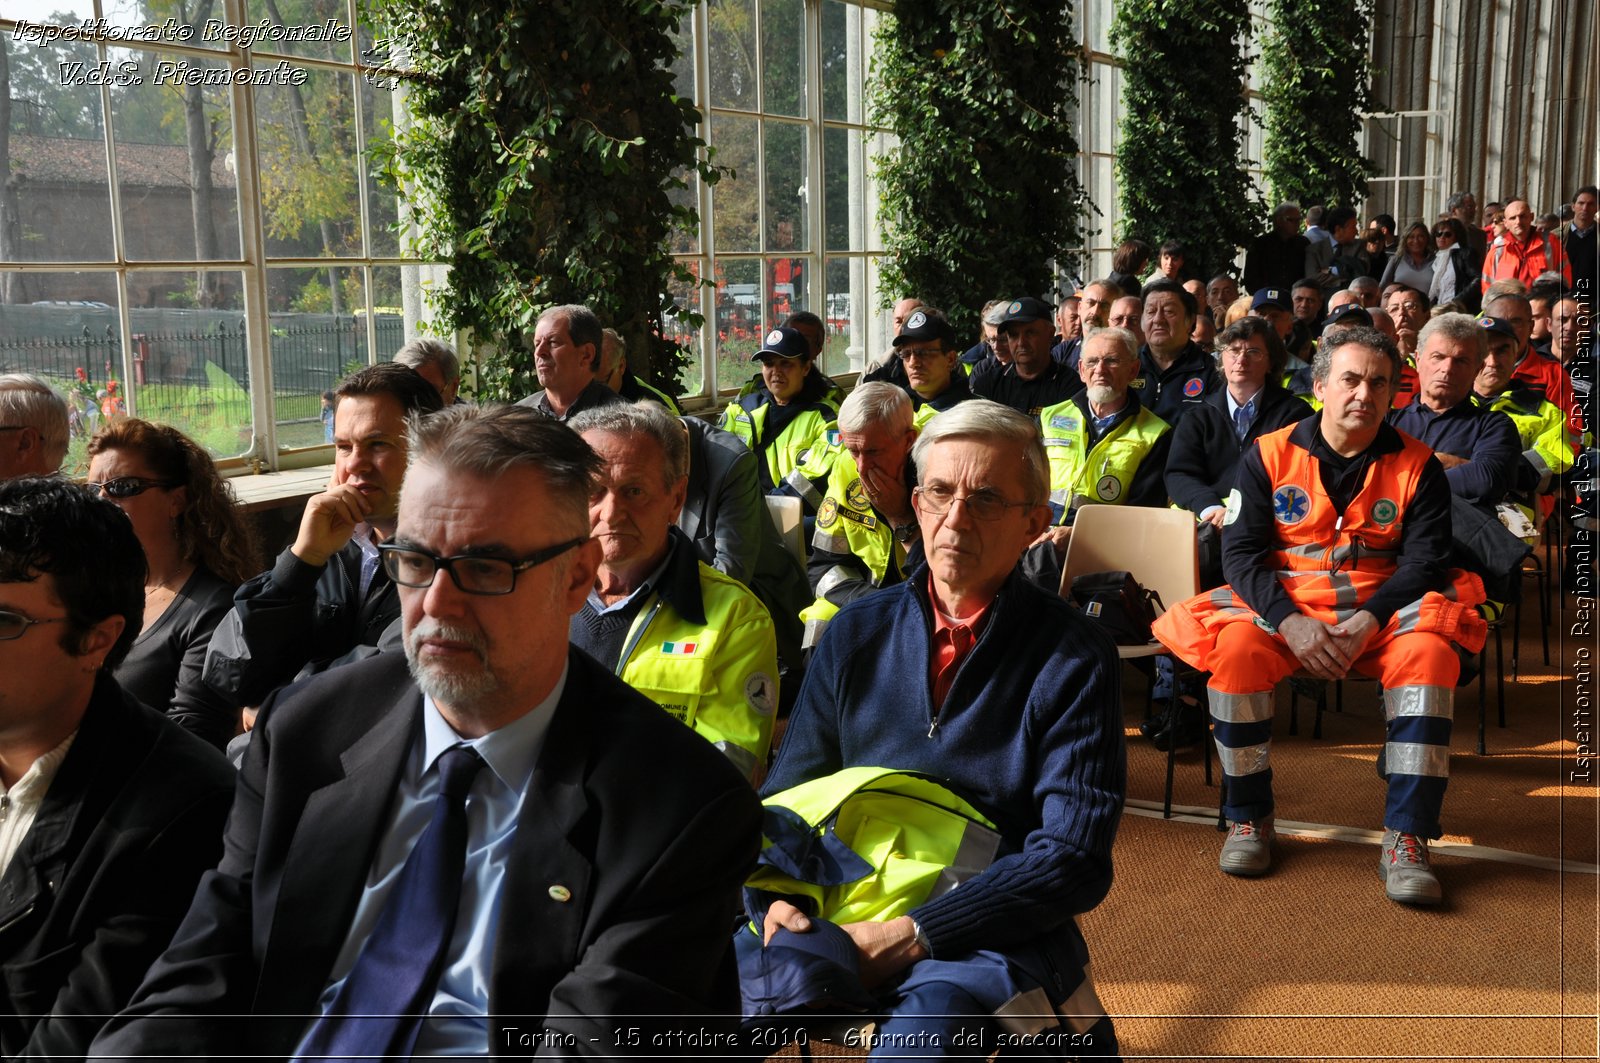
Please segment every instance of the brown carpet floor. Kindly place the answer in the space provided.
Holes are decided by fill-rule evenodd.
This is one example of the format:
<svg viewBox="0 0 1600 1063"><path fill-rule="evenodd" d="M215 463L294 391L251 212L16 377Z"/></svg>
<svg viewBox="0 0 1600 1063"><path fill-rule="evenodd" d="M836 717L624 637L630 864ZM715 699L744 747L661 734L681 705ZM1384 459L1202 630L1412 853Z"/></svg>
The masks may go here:
<svg viewBox="0 0 1600 1063"><path fill-rule="evenodd" d="M1450 786L1445 805L1446 841L1543 858L1544 866L1528 866L1470 849L1435 851L1447 901L1439 910L1412 910L1387 901L1376 872L1377 842L1280 835L1273 873L1255 881L1223 876L1215 863L1222 836L1202 817L1158 818L1165 761L1135 730L1143 711L1144 681L1130 673L1125 692L1131 800L1157 810L1125 814L1117 845L1117 880L1106 902L1083 919L1102 1001L1115 1017L1125 1057L1143 1059L1537 1059L1596 1058L1600 878L1592 873L1597 851L1597 792L1592 778L1574 781L1580 739L1594 749L1593 679L1581 667L1597 658L1595 642L1570 598L1552 628L1552 666L1542 666L1534 609L1523 620L1520 681L1507 684L1508 728L1495 727L1492 682L1487 757L1475 755L1476 685L1458 691ZM1384 729L1374 683L1346 683L1344 713L1326 713L1322 740L1311 740L1310 707L1301 700L1300 735L1288 737L1288 692L1280 690L1273 756L1279 820L1376 831L1381 827L1384 788L1373 767ZM1215 811L1217 790L1203 784L1197 751L1180 757L1174 801Z"/></svg>

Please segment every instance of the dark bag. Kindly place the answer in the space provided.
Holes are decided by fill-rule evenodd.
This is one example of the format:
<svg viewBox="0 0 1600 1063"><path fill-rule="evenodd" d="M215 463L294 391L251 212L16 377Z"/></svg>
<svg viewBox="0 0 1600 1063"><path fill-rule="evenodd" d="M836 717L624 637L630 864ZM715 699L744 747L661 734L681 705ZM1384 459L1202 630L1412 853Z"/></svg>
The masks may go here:
<svg viewBox="0 0 1600 1063"><path fill-rule="evenodd" d="M1120 645L1141 646L1152 641L1152 625L1156 617L1155 604L1162 604L1155 592L1145 589L1126 570L1082 574L1072 579L1071 597L1082 613L1096 623Z"/></svg>

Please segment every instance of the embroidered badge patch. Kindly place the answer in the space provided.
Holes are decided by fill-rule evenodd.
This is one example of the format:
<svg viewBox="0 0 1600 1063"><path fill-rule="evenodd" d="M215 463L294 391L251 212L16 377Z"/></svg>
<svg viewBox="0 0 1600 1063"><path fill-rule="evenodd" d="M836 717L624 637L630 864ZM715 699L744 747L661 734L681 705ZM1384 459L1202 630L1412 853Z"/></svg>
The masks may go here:
<svg viewBox="0 0 1600 1063"><path fill-rule="evenodd" d="M911 315L908 319L905 327L908 329L920 329L927 323L927 317L923 311L918 310Z"/></svg>
<svg viewBox="0 0 1600 1063"><path fill-rule="evenodd" d="M668 641L662 644L661 654L667 656L693 656L697 651L700 643L693 641L680 641L676 642Z"/></svg>
<svg viewBox="0 0 1600 1063"><path fill-rule="evenodd" d="M1193 398L1200 395L1204 387L1204 383L1202 378L1195 377L1190 379L1184 384L1183 393L1186 397Z"/></svg>
<svg viewBox="0 0 1600 1063"><path fill-rule="evenodd" d="M1066 415L1053 415L1051 419L1051 427L1067 431L1073 431L1077 429L1078 424L1076 419Z"/></svg>
<svg viewBox="0 0 1600 1063"><path fill-rule="evenodd" d="M783 340L782 332L777 329L773 329L768 335L765 342L768 347L775 346Z"/></svg>
<svg viewBox="0 0 1600 1063"><path fill-rule="evenodd" d="M1011 302L1007 309L1007 314L1014 314L1019 313L1022 309L1022 304L1020 300Z"/></svg>
<svg viewBox="0 0 1600 1063"><path fill-rule="evenodd" d="M1291 525L1296 524L1305 519L1309 512L1310 498L1306 491L1301 487L1292 484L1282 486L1275 490L1272 497L1275 518L1278 522Z"/></svg>
<svg viewBox="0 0 1600 1063"><path fill-rule="evenodd" d="M836 499L827 496L822 502L818 512L817 525L822 528L829 528L837 522L838 516L838 507Z"/></svg>
<svg viewBox="0 0 1600 1063"><path fill-rule="evenodd" d="M1380 498L1373 506L1371 512L1373 518L1378 524L1386 526L1392 524L1398 515L1398 508L1396 503L1388 498Z"/></svg>
<svg viewBox="0 0 1600 1063"><path fill-rule="evenodd" d="M1097 494L1103 501L1110 502L1118 498L1122 491L1122 486L1119 480L1111 475L1105 475L1097 482L1096 489Z"/></svg>
<svg viewBox="0 0 1600 1063"><path fill-rule="evenodd" d="M865 511L871 508L869 499L865 493L861 478L858 478L851 482L846 491L846 501L849 506L858 510Z"/></svg>
<svg viewBox="0 0 1600 1063"><path fill-rule="evenodd" d="M775 688L772 678L761 672L756 672L749 676L746 682L744 691L747 702L755 711L765 716L771 716L776 705Z"/></svg>

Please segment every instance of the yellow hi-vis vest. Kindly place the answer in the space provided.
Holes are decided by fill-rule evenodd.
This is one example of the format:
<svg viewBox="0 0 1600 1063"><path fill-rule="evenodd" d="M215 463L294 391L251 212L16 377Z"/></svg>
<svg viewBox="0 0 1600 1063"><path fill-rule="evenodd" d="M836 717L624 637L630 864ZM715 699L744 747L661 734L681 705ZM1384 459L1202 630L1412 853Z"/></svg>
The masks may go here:
<svg viewBox="0 0 1600 1063"><path fill-rule="evenodd" d="M1514 422L1524 449L1524 456L1541 476L1536 491L1541 492L1547 488L1552 477L1567 472L1574 462L1570 428L1565 416L1557 406L1537 392L1508 390L1490 399L1474 396L1477 403L1506 414Z"/></svg>
<svg viewBox="0 0 1600 1063"><path fill-rule="evenodd" d="M895 541L890 525L872 508L857 468L847 449L832 443L820 457L815 449L806 466L815 472L822 461L828 462L828 487L820 503L812 539L812 548L858 558L867 567L873 586L883 586L892 563L897 574L903 571L907 555L906 548ZM856 571L837 565L822 576L817 585L817 599L799 614L805 625L804 647L814 646L823 629L840 608L825 597L839 583L859 577Z"/></svg>
<svg viewBox="0 0 1600 1063"><path fill-rule="evenodd" d="M743 584L697 560L706 624L698 625L685 620L657 594L635 619L625 642L618 673L621 679L709 740L750 779L768 758L778 697L776 639L770 615L760 601Z"/></svg>
<svg viewBox="0 0 1600 1063"><path fill-rule="evenodd" d="M876 767L852 767L786 790L764 800L767 813L762 855L746 887L813 900L817 917L840 923L893 920L982 872L996 857L1001 839L993 822L937 781L919 773ZM841 881L811 881L783 869L839 867ZM807 860L806 853L821 845L841 860Z"/></svg>
<svg viewBox="0 0 1600 1063"><path fill-rule="evenodd" d="M795 417L775 439L769 440L758 450L757 441L765 438L765 423L772 404L760 401L758 391L738 397L726 407L720 428L735 435L765 463L770 484L775 487L785 482L785 478L802 464L807 453L818 441L837 416L839 402L827 398L818 401Z"/></svg>
<svg viewBox="0 0 1600 1063"><path fill-rule="evenodd" d="M1082 409L1070 400L1041 410L1039 417L1050 467L1051 502L1062 507L1061 523L1082 504L1123 504L1140 465L1154 444L1171 429L1165 421L1141 404L1137 413L1112 427L1091 449L1088 444L1091 426Z"/></svg>

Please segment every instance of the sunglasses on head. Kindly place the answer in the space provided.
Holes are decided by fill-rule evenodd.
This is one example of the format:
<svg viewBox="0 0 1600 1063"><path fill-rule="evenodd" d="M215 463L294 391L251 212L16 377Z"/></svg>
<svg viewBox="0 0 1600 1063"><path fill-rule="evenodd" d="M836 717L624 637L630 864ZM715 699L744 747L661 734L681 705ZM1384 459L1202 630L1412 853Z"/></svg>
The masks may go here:
<svg viewBox="0 0 1600 1063"><path fill-rule="evenodd" d="M178 481L156 480L130 476L124 476L101 482L88 482L86 486L111 498L118 499L133 497L153 488L170 489L181 485Z"/></svg>

